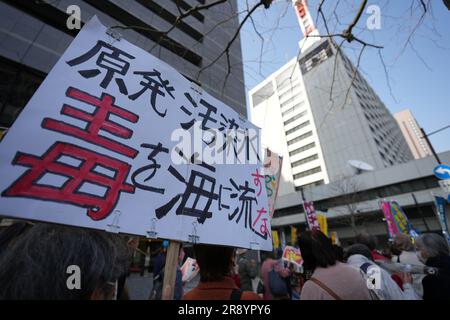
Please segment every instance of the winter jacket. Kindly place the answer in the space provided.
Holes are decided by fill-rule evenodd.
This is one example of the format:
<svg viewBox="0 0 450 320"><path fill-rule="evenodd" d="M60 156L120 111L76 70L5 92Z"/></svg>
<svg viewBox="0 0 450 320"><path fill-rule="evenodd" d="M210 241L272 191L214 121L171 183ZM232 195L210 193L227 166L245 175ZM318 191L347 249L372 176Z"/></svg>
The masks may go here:
<svg viewBox="0 0 450 320"><path fill-rule="evenodd" d="M441 255L441 256L430 258L426 261L426 265L432 267L438 268L438 272L434 275L426 275L422 281L423 289L423 300L450 300L450 256L445 256Z"/></svg>
<svg viewBox="0 0 450 320"><path fill-rule="evenodd" d="M260 277L262 280L264 288L264 300L272 300L276 299L270 289L269 280L269 272L273 269L283 278L289 277L290 273L289 269L285 268L281 260L266 259L261 266ZM276 298L279 299L281 298Z"/></svg>
<svg viewBox="0 0 450 320"><path fill-rule="evenodd" d="M336 262L335 265L325 268L317 267L311 277L317 279L342 300L372 300L371 296L365 282L362 277L360 271L344 263ZM302 289L300 297L301 300L335 300L332 295L319 285L311 280L307 280Z"/></svg>
<svg viewBox="0 0 450 320"><path fill-rule="evenodd" d="M183 296L183 300L230 300L232 295L233 290L237 290L239 289L236 285L233 279L229 277L224 277L224 279L220 281L212 282L200 282L197 287L193 289L189 292ZM246 291L242 291L240 296L240 300L260 300L261 298L255 293Z"/></svg>
<svg viewBox="0 0 450 320"><path fill-rule="evenodd" d="M400 255L396 255L391 258L392 262L395 263L407 264L415 266L424 266L422 262L420 262L417 256L415 251L402 251ZM421 274L412 274L413 281L412 285L416 293L419 297L423 297L423 290L422 281L425 275Z"/></svg>
<svg viewBox="0 0 450 320"><path fill-rule="evenodd" d="M252 266L250 262L247 258L243 257L240 257L238 261L239 272L240 282L241 286L240 287L242 291L253 291L252 279L256 278L257 273L257 269L256 265Z"/></svg>
<svg viewBox="0 0 450 320"><path fill-rule="evenodd" d="M403 284L404 291L401 290L397 284L391 277L391 276L387 271L380 267L363 255L356 254L351 256L347 259L347 263L352 266L358 269L361 269L361 266L367 263L371 265L367 270L370 270L370 268L377 268L379 270L380 280L379 289L377 288L377 284L375 284L375 288L374 290L378 296L382 300L418 300L419 298L416 294L411 284Z"/></svg>

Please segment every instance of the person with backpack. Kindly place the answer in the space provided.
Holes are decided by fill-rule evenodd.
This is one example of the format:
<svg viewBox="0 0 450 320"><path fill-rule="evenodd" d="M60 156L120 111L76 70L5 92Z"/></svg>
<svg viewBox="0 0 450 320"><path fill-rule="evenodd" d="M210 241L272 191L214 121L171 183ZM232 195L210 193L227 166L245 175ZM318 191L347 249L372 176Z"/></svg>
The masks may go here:
<svg viewBox="0 0 450 320"><path fill-rule="evenodd" d="M307 270L313 270L312 277L306 281L302 289L300 297L301 300L373 300L365 282L361 275L360 271L344 263L338 262L331 240L318 230L303 232L298 239L298 243L304 260L303 267Z"/></svg>
<svg viewBox="0 0 450 320"><path fill-rule="evenodd" d="M410 275L402 275L403 285L402 283L403 290L400 288L387 271L375 264L371 251L368 247L362 244L355 244L347 248L345 255L348 264L361 271L361 274L366 283L370 277L375 278L372 280L376 281L376 277L379 277L380 284L374 283L371 292L376 299L381 300L418 300L419 298L415 292L414 288L412 286L412 279Z"/></svg>
<svg viewBox="0 0 450 320"><path fill-rule="evenodd" d="M263 286L263 296L264 300L277 300L290 299L290 294L289 279L290 273L289 269L285 267L281 259L274 259L274 252L264 252L264 260L261 267L260 276L262 280Z"/></svg>
<svg viewBox="0 0 450 320"><path fill-rule="evenodd" d="M230 276L233 265L233 260L234 248L222 246L199 244L194 245L195 257L200 269L200 282L195 288L183 296L183 300L260 300L260 298L256 293L249 291L243 291L239 289L234 281Z"/></svg>

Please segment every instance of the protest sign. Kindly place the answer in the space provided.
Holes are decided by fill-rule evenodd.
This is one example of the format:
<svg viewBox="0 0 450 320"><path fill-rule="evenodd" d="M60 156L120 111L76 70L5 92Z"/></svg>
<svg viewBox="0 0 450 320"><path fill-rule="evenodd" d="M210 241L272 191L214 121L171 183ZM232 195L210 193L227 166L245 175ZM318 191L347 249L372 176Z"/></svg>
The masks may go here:
<svg viewBox="0 0 450 320"><path fill-rule="evenodd" d="M187 79L170 66L120 37L111 35L110 31L94 17L81 30L30 100L0 144L0 214L5 216L175 240L224 245L265 250L272 250L271 227L266 193L264 189L264 172L259 142L260 130L223 103L203 91L196 90Z"/></svg>
<svg viewBox="0 0 450 320"><path fill-rule="evenodd" d="M278 193L279 186L281 173L282 161L283 158L276 153L271 151L270 149L266 149L265 156L264 164L265 178L265 184L267 193L269 212L270 217L272 219L275 208L276 201Z"/></svg>
<svg viewBox="0 0 450 320"><path fill-rule="evenodd" d="M442 231L442 232L450 247L450 234L448 225L447 221L446 210L446 199L442 197L438 196L434 196L435 198L435 202L437 211L436 211L438 218Z"/></svg>
<svg viewBox="0 0 450 320"><path fill-rule="evenodd" d="M392 239L396 234L403 233L410 235L412 237L418 237L418 232L414 228L408 219L405 213L402 209L400 205L395 201L381 201L381 208L384 214L387 224L388 228L389 236Z"/></svg>
<svg viewBox="0 0 450 320"><path fill-rule="evenodd" d="M306 200L303 204L304 209L306 217L307 222L310 230L320 230L320 227L317 218L316 212L314 208L313 202L306 202Z"/></svg>
<svg viewBox="0 0 450 320"><path fill-rule="evenodd" d="M394 201L390 201L392 215L399 231L401 233L409 234L410 236L414 238L418 236L418 233L414 228L401 207L398 202Z"/></svg>
<svg viewBox="0 0 450 320"><path fill-rule="evenodd" d="M283 252L282 260L295 264L296 266L300 266L303 264L303 260L301 254L300 249L290 246L286 246Z"/></svg>
<svg viewBox="0 0 450 320"><path fill-rule="evenodd" d="M392 214L391 209L390 202L386 201L381 201L381 208L385 217L388 228L389 237L392 239L395 235L399 233L397 226Z"/></svg>

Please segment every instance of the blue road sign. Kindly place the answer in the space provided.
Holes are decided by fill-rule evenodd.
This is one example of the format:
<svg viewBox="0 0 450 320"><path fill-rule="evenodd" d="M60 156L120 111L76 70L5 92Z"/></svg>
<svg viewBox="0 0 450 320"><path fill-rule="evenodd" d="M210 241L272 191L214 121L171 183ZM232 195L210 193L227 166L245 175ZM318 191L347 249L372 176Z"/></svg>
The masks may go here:
<svg viewBox="0 0 450 320"><path fill-rule="evenodd" d="M443 180L450 179L450 166L443 164L441 164L434 168L433 172L437 178Z"/></svg>

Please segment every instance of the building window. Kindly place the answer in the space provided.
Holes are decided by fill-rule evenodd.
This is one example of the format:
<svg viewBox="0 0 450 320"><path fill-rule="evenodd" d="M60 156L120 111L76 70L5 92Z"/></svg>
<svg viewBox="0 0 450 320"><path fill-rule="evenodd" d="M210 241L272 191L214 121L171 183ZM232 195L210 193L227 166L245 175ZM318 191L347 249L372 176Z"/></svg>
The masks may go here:
<svg viewBox="0 0 450 320"><path fill-rule="evenodd" d="M308 176L313 174L318 173L322 171L320 166L309 170L304 171L294 175L294 180Z"/></svg>
<svg viewBox="0 0 450 320"><path fill-rule="evenodd" d="M5 127L10 127L13 123L23 108L37 89L45 77L45 74L28 67L0 57L0 126Z"/></svg>
<svg viewBox="0 0 450 320"><path fill-rule="evenodd" d="M310 131L297 137L291 140L290 140L287 142L288 146L300 141L309 137L313 135L312 131Z"/></svg>
<svg viewBox="0 0 450 320"><path fill-rule="evenodd" d="M284 122L284 124L285 126L304 116L306 115L307 111L304 111L300 113L289 119Z"/></svg>
<svg viewBox="0 0 450 320"><path fill-rule="evenodd" d="M289 151L289 156L293 156L300 153L313 148L316 146L315 142L308 144L304 146L294 150L290 152Z"/></svg>
<svg viewBox="0 0 450 320"><path fill-rule="evenodd" d="M282 111L282 115L283 117L295 111L296 110L297 110L304 105L304 101L303 101L299 103L290 108L283 112Z"/></svg>
<svg viewBox="0 0 450 320"><path fill-rule="evenodd" d="M301 93L299 89L297 88L290 88L292 89L288 90L280 95L279 94L279 99L280 101L284 99L286 97L290 95L292 96L297 95L299 95Z"/></svg>
<svg viewBox="0 0 450 320"><path fill-rule="evenodd" d="M295 132L296 131L309 125L310 123L309 119L308 121L304 122L301 124L294 127L293 128L286 131L286 135L288 135Z"/></svg>
<svg viewBox="0 0 450 320"><path fill-rule="evenodd" d="M299 95L298 93L297 95L296 95L292 97L280 104L280 108L282 108L287 105L293 101L300 96Z"/></svg>
<svg viewBox="0 0 450 320"><path fill-rule="evenodd" d="M308 163L310 162L319 159L318 154L313 154L315 155L310 156L294 162L291 165L292 168L299 166L303 164Z"/></svg>
<svg viewBox="0 0 450 320"><path fill-rule="evenodd" d="M302 189L306 188L313 187L317 186L322 185L324 184L324 180L320 180L310 183L299 186L296 186L295 189L296 191L300 191Z"/></svg>

